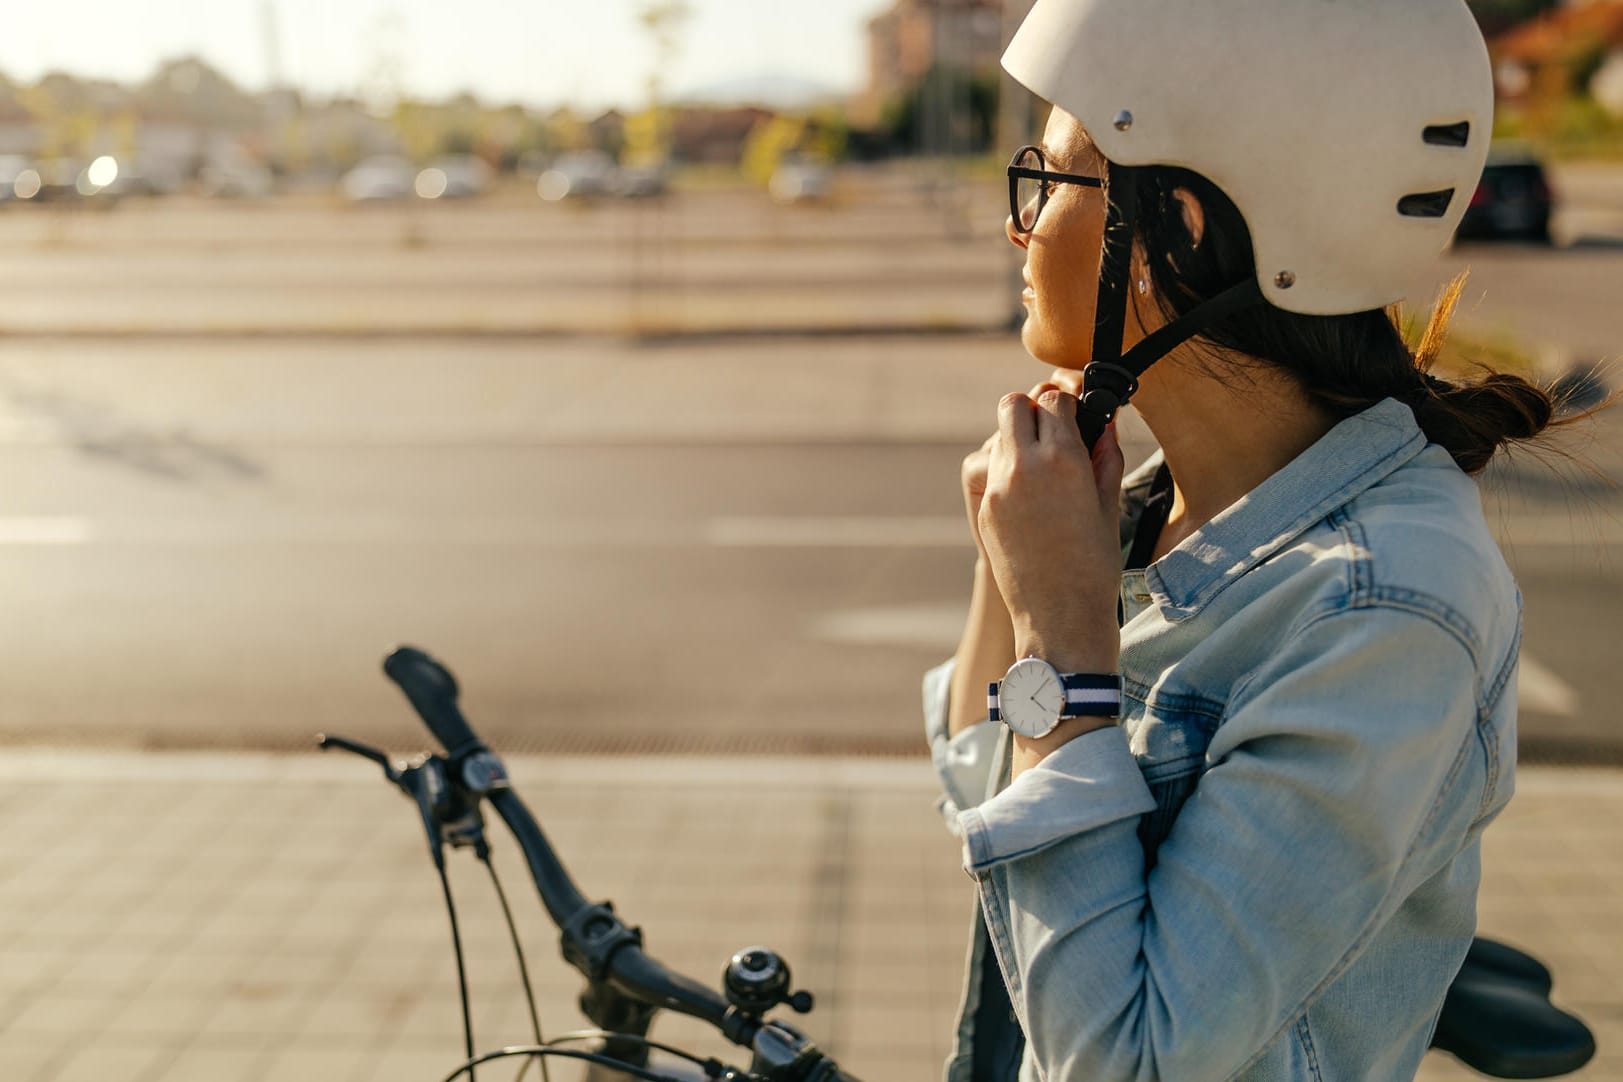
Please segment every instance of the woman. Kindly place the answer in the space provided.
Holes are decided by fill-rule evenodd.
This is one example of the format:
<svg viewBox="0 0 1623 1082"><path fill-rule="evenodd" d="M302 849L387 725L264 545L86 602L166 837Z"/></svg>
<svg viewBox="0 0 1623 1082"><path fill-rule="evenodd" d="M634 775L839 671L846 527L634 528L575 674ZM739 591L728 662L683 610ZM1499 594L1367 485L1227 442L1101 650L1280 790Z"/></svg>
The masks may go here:
<svg viewBox="0 0 1623 1082"><path fill-rule="evenodd" d="M1480 174L1492 125L1492 83L1482 37L1461 0L1039 0L1003 60L1012 75L1054 106L1039 152L1016 155L1010 240L1026 251L1026 349L1059 369L1055 382L1000 402L997 433L964 463L966 503L979 554L969 623L955 658L925 677L926 725L947 794L942 804L982 903L949 1082L1413 1078L1474 931L1481 832L1511 798L1520 596L1484 522L1472 476L1508 441L1534 437L1552 421L1550 397L1515 376L1452 384L1427 374L1453 298L1442 304L1418 356L1406 349L1386 309L1447 243ZM1125 482L1110 417L1130 395L1162 450Z"/></svg>

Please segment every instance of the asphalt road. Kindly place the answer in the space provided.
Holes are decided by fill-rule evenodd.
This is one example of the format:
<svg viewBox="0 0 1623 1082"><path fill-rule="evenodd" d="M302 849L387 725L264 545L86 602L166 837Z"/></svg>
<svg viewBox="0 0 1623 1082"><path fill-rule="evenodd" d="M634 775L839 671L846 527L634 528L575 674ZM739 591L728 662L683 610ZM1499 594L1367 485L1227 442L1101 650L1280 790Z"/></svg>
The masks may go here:
<svg viewBox="0 0 1623 1082"><path fill-rule="evenodd" d="M336 730L406 749L425 738L376 665L391 642L413 642L439 653L461 676L471 717L507 749L919 753L918 674L950 652L961 625L972 554L960 519L957 462L990 428L998 394L1043 374L1005 337L767 340L645 347L613 342L357 343L0 343L0 599L0 741L103 746L299 748L318 730ZM1617 492L1576 468L1553 473L1528 461L1489 480L1489 509L1526 592L1525 749L1529 758L1623 758L1616 722L1621 527ZM1623 430L1608 420L1585 453L1611 484L1623 475Z"/></svg>
<svg viewBox="0 0 1623 1082"><path fill-rule="evenodd" d="M958 505L957 462L992 428L996 398L1045 374L1006 333L962 333L1002 318L1009 269L993 187L935 196L896 176L861 179L831 208L774 208L750 194L708 192L659 207L544 208L509 196L469 207L338 208L306 201L227 209L198 203L130 204L109 213L0 214L0 607L0 742L114 746L297 748L325 728L408 748L424 738L376 666L388 644L409 640L438 652L462 675L470 713L507 749L919 753L917 675L952 650L961 623L971 556ZM1522 463L1489 479L1489 507L1526 594L1525 747L1530 757L1623 759L1616 666L1623 431L1607 420L1584 451L1600 473ZM1623 183L1587 177L1572 249L1477 246L1448 254L1413 290L1422 297L1468 262L1475 268L1461 324L1530 341L1556 364L1616 355L1623 250L1606 239L1620 223ZM840 334L750 337L751 328L795 328ZM642 340L585 331L661 331Z"/></svg>

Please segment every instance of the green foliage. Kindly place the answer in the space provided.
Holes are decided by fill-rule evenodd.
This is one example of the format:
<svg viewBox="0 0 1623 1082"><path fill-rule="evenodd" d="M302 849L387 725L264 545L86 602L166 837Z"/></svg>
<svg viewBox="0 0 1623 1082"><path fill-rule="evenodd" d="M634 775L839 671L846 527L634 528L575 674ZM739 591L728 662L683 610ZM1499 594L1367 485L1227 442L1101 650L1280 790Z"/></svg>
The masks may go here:
<svg viewBox="0 0 1623 1082"><path fill-rule="evenodd" d="M785 158L798 150L806 131L806 123L802 119L785 115L780 115L759 123L751 130L744 147L741 170L749 180L763 186L767 184Z"/></svg>
<svg viewBox="0 0 1623 1082"><path fill-rule="evenodd" d="M976 74L937 64L931 68L911 91L890 103L884 111L882 124L897 145L918 152L933 154L975 155L989 150L995 137L999 89L999 79L996 73Z"/></svg>
<svg viewBox="0 0 1623 1082"><path fill-rule="evenodd" d="M624 132L625 138L623 158L628 166L655 166L669 160L672 135L671 111L657 105L626 116Z"/></svg>
<svg viewBox="0 0 1623 1082"><path fill-rule="evenodd" d="M1590 97L1571 97L1518 110L1501 109L1496 119L1495 137L1514 138L1528 142L1548 157L1559 159L1623 160L1623 119L1613 116Z"/></svg>
<svg viewBox="0 0 1623 1082"><path fill-rule="evenodd" d="M849 124L843 108L836 106L826 106L815 110L810 118L810 126L805 141L805 149L807 156L815 160L832 164L841 160L845 157L849 140Z"/></svg>

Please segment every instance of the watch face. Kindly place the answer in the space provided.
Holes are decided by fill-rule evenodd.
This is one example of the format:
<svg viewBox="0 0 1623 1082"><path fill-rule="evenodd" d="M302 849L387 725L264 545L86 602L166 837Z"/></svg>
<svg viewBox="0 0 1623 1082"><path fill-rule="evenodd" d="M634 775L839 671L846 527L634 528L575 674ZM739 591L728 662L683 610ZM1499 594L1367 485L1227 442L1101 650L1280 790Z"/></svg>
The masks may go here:
<svg viewBox="0 0 1623 1082"><path fill-rule="evenodd" d="M1065 691L1056 670L1041 659L1029 658L1016 663L1008 672L999 687L999 707L1003 720L1018 734L1032 738L1044 736L1055 728L1065 707Z"/></svg>

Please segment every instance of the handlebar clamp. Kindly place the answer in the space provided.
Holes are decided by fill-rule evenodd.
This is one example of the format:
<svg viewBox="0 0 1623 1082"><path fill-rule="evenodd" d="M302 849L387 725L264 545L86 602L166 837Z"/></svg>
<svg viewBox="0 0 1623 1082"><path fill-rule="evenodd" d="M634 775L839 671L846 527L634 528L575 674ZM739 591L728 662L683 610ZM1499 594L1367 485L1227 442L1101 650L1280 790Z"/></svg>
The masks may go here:
<svg viewBox="0 0 1623 1082"><path fill-rule="evenodd" d="M592 983L600 983L607 979L613 954L626 945L643 946L642 929L626 925L614 912L611 901L581 907L564 925L561 932L562 953L566 961L587 976Z"/></svg>

